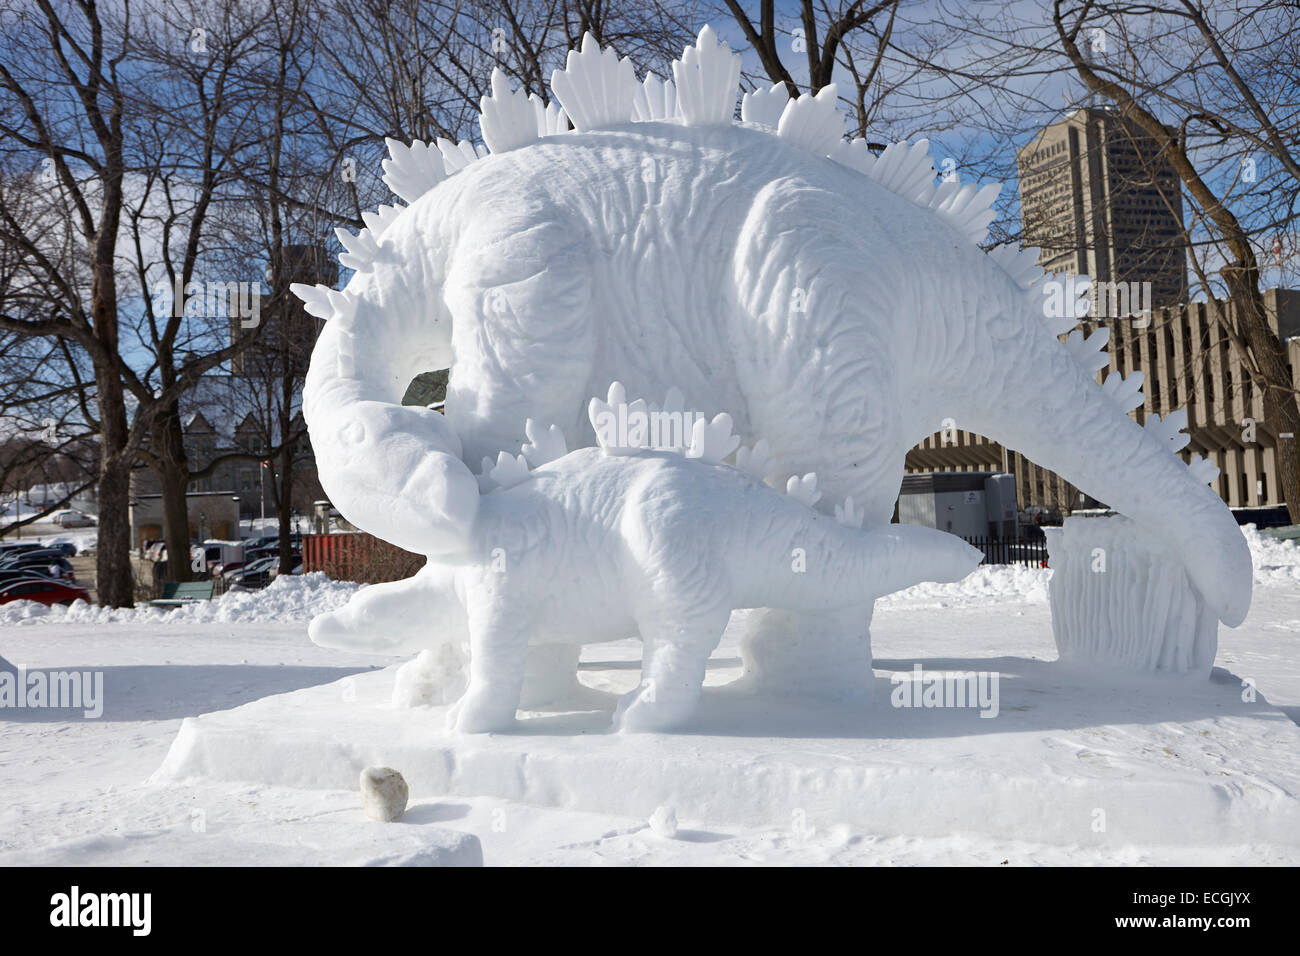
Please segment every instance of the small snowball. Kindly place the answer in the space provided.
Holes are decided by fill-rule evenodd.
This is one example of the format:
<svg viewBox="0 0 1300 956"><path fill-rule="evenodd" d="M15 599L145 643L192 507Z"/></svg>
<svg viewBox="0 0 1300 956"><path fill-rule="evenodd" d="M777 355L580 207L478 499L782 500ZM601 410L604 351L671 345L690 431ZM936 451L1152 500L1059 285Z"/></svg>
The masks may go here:
<svg viewBox="0 0 1300 956"><path fill-rule="evenodd" d="M678 832L678 825L675 810L670 807L660 806L653 812L648 821L651 830L659 836L668 839L675 838Z"/></svg>
<svg viewBox="0 0 1300 956"><path fill-rule="evenodd" d="M409 795L409 787L399 771L384 767L367 767L360 773L360 786L363 808L368 818L381 822L391 822L400 818L406 809Z"/></svg>

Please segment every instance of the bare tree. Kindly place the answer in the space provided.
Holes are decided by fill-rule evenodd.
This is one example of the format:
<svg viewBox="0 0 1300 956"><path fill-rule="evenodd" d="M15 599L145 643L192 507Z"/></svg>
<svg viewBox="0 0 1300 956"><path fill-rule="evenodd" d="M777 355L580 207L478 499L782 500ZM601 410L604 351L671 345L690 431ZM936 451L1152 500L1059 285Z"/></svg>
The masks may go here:
<svg viewBox="0 0 1300 956"><path fill-rule="evenodd" d="M90 0L57 5L51 0L36 0L34 7L7 8L3 26L5 55L0 61L0 138L47 161L83 242L89 273L88 298L78 278L50 258L42 240L6 209L0 215L7 228L5 239L29 258L58 303L45 318L25 318L0 313L0 328L27 336L54 336L74 343L89 355L93 368L100 446L98 485L101 514L97 560L97 588L104 604L129 607L133 600L133 581L129 562L128 481L134 456L129 446L125 387L119 374L120 322L116 265L126 168L123 122L129 110L127 88L120 70L128 55L127 45Z"/></svg>

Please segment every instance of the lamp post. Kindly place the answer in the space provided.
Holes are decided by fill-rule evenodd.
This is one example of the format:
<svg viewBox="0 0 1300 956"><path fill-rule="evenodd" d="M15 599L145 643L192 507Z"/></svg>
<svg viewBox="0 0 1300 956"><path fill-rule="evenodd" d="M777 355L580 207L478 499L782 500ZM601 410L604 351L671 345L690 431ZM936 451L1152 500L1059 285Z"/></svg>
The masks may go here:
<svg viewBox="0 0 1300 956"><path fill-rule="evenodd" d="M240 537L241 531L240 527L242 518L240 511L240 497L236 495L232 497L236 512L236 538Z"/></svg>

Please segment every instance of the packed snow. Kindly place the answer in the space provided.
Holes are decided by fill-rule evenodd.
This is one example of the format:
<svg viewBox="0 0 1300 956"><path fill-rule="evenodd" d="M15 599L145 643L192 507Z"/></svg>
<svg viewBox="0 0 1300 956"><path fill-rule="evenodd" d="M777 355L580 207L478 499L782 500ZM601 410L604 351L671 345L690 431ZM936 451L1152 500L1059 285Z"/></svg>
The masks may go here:
<svg viewBox="0 0 1300 956"><path fill-rule="evenodd" d="M142 604L130 609L113 609L79 601L67 606L48 607L34 602L21 601L0 605L0 625L69 624L183 625L206 623L289 623L310 621L314 615L342 607L362 586L349 582L332 581L319 571L306 574L278 576L265 588L257 590L232 590L209 601L195 601L170 609L157 608Z"/></svg>
<svg viewBox="0 0 1300 956"><path fill-rule="evenodd" d="M1211 844L1208 832L1180 845L1150 840L1100 841L1085 828L1065 842L995 836L977 826L948 833L891 833L840 817L735 826L715 819L706 799L657 800L640 815L565 809L544 800L414 792L399 824L367 821L356 782L330 789L304 789L271 782L212 779L145 783L164 766L184 719L254 704L274 705L276 695L327 690L341 702L369 692L391 693L399 658L327 650L306 640L306 622L318 607L337 607L358 588L307 577L280 578L273 587L298 610L279 611L273 590L219 598L202 621L141 610L74 622L51 614L0 629L0 653L13 667L103 669L108 693L103 719L88 721L64 712L5 713L0 726L0 864L323 864L473 862L473 851L447 835L474 835L487 864L1041 864L1300 864L1300 848L1283 840ZM1053 650L1044 584L1051 571L987 566L956 585L914 588L881 601L873 624L878 674L907 673L915 661L933 667L1052 668ZM1300 592L1294 585L1300 547L1248 530L1259 584L1252 613L1241 629L1222 629L1217 667L1254 683L1261 701L1259 730L1279 733L1268 714L1281 711L1300 721ZM1045 714L1036 737L1098 756L1078 760L1115 761L1120 742L1158 733L1165 742L1151 747L1152 761L1221 760L1228 780L1268 771L1273 759L1244 762L1241 718L1230 737L1222 722L1188 713L1172 721L1085 725ZM595 692L619 693L635 683L639 648L629 642L590 649L582 666L582 681ZM976 774L987 761L972 758L974 740L960 726L948 729L950 760ZM710 661L708 685L715 688L740 674L732 643ZM989 792L1013 812L1040 812L1009 782ZM973 728L998 733L1006 724L970 714ZM632 751L643 758L663 750L653 736ZM771 720L747 727L746 736L780 731ZM799 745L776 736L768 760ZM1115 689L1119 699L1142 699L1133 688ZM666 836L668 810L677 821L677 837Z"/></svg>

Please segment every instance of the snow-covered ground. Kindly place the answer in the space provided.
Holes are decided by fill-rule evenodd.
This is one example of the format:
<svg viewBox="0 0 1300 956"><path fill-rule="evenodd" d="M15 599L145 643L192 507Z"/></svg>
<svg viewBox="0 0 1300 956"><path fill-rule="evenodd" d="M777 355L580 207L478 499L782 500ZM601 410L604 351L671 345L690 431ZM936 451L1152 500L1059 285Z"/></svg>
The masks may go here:
<svg viewBox="0 0 1300 956"><path fill-rule="evenodd" d="M1164 864L1299 863L1300 841L1211 845L1191 831L1184 846L1162 841L1097 842L1084 833L1075 841L1046 843L993 837L974 828L936 836L933 820L916 834L879 832L855 822L733 825L710 818L706 802L674 806L681 826L675 839L658 834L641 818L565 808L563 798L526 802L484 796L416 796L402 823L385 825L364 820L355 789L306 789L256 782L145 782L161 768L184 719L307 688L346 695L354 685L387 681L386 675L365 674L398 661L322 649L306 640L305 623L312 613L342 604L354 588L309 575L168 614L147 610L115 612L81 606L48 611L15 604L0 609L0 653L11 667L104 671L105 706L98 721L54 710L6 710L0 720L0 863L242 864L393 863L447 860L449 830L477 836L487 864L783 864L787 863ZM907 670L915 660L940 668L974 668L977 661L1019 659L1027 668L1054 659L1044 569L981 569L957 585L917 587L879 602L872 633L879 674ZM1300 722L1300 548L1248 532L1256 562L1256 592L1251 614L1241 629L1221 629L1218 667L1253 682L1266 702ZM1078 756L1105 756L1130 729L1169 741L1152 760L1224 760L1225 773L1265 772L1273 759L1245 757L1222 721L1196 713L1179 720L1153 716L1149 726L1050 724L1033 732L1050 743L1092 741ZM634 683L636 646L624 642L587 649L582 678L595 688L617 691ZM946 740L969 767L991 735L980 727L975 737L957 732ZM739 673L733 644L716 653L708 684L718 686ZM261 705L293 707L293 694ZM1005 801L1024 800L1008 787Z"/></svg>

